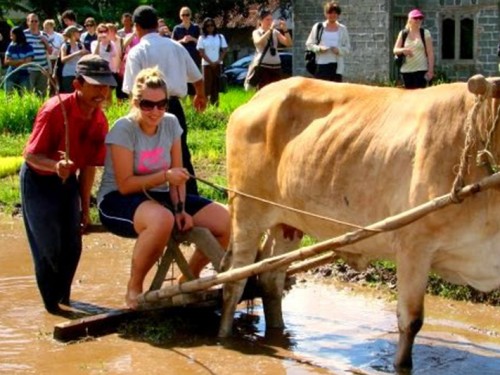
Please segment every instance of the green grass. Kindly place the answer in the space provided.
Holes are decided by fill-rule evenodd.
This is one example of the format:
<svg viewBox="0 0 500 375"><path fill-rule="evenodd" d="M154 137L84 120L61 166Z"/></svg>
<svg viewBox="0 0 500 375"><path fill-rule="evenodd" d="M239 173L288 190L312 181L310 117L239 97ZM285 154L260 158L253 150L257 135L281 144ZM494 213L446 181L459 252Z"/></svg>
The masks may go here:
<svg viewBox="0 0 500 375"><path fill-rule="evenodd" d="M22 157L18 156L11 156L7 157L0 157L0 178L2 178L8 176L13 175L19 172L20 168L21 165L24 159Z"/></svg>

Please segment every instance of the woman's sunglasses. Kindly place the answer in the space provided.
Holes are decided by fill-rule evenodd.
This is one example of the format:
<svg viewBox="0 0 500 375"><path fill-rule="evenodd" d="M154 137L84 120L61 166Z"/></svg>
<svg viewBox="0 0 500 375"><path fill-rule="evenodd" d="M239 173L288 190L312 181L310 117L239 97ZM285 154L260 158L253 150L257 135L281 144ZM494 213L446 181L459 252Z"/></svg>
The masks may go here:
<svg viewBox="0 0 500 375"><path fill-rule="evenodd" d="M164 99L159 101L154 101L143 99L142 98L139 102L139 106L141 110L146 111L152 111L155 107L159 110L166 110L168 106L168 99Z"/></svg>

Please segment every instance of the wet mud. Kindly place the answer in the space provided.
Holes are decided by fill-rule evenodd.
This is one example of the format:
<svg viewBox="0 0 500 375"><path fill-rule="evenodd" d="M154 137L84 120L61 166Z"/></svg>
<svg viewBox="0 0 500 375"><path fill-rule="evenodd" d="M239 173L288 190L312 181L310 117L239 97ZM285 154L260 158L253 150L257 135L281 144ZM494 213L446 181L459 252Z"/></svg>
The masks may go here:
<svg viewBox="0 0 500 375"><path fill-rule="evenodd" d="M300 279L283 300L286 328L282 333L266 333L261 306L257 303L250 312L242 305L237 314L237 334L230 340L217 340L216 334L219 315L217 311L175 312L180 316L172 322L179 325L172 336L161 340L155 339L153 328L139 325L136 329L151 330L148 335L135 335L126 331L66 344L55 341L52 337L54 325L66 321L65 317L50 315L44 311L36 286L31 258L21 219L1 217L0 226L0 374L250 374L394 374L392 363L397 341L396 303L387 294L346 283L326 283L322 278ZM426 320L414 346L414 370L406 374L460 375L481 374L500 374L500 308L477 304L459 302L428 296L426 300ZM83 314L92 314L115 308L122 308L133 242L105 233L86 235L82 257L73 287L72 309Z"/></svg>

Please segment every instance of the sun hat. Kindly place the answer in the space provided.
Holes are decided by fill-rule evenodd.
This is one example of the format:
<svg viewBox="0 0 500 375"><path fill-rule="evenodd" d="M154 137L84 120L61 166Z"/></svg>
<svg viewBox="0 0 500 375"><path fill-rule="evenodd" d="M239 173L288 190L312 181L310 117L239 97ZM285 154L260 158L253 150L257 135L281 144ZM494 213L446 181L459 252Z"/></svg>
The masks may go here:
<svg viewBox="0 0 500 375"><path fill-rule="evenodd" d="M418 9L414 9L410 11L408 15L408 18L412 19L417 18L424 18L424 14Z"/></svg>
<svg viewBox="0 0 500 375"><path fill-rule="evenodd" d="M87 83L94 85L105 85L114 87L118 85L117 84L112 72L111 71L108 62L98 55L94 54L89 54L80 58L77 64L76 69L76 76L82 76Z"/></svg>

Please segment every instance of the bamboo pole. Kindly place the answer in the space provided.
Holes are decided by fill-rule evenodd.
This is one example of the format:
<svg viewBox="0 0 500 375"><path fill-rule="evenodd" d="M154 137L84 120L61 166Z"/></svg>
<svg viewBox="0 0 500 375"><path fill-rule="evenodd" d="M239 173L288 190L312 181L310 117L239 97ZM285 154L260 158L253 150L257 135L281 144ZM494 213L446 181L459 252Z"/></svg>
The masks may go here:
<svg viewBox="0 0 500 375"><path fill-rule="evenodd" d="M394 216L389 217L368 226L363 229L357 229L340 236L278 256L265 259L259 262L215 275L202 278L180 284L172 285L159 290L147 292L138 296L139 307L148 302L153 302L180 294L204 290L216 285L239 280L264 272L269 271L289 265L294 261L301 260L354 243L381 233L398 229L415 221L433 212L453 204L452 194L449 193ZM495 173L474 184L465 186L456 193L456 197L463 199L496 186L500 185L500 173Z"/></svg>

